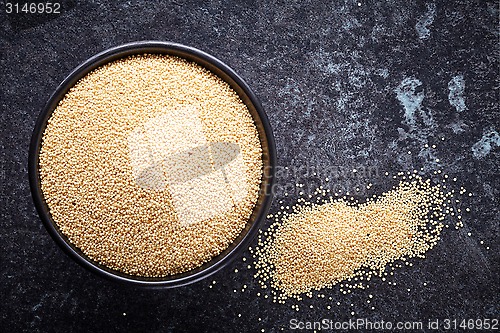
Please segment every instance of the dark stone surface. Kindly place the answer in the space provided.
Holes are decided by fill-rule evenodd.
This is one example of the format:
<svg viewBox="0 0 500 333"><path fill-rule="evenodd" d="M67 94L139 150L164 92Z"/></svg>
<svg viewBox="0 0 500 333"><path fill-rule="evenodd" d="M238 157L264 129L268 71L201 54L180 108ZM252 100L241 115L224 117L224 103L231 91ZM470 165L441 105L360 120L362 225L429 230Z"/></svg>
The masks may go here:
<svg viewBox="0 0 500 333"><path fill-rule="evenodd" d="M0 14L0 101L1 105L0 178L0 332L87 332L104 330L108 332L250 332L287 330L291 318L303 320L366 318L373 320L411 321L437 319L499 318L499 164L500 150L498 2L476 1L409 2L403 1L278 1L217 1L209 3L186 1L122 1L114 3L95 0L66 2L60 15L39 17L25 14ZM375 280L369 289L342 295L337 288L325 291L326 299L303 300L300 313L256 295L260 290L241 258L209 280L175 290L151 291L127 288L105 281L78 266L57 247L43 227L33 207L27 179L27 156L29 140L37 115L53 90L73 68L97 52L126 42L149 39L173 41L197 47L220 58L244 77L260 98L274 128L280 165L289 169L277 179L281 186L271 211L298 199L294 191L284 197L286 184L304 183L320 186L329 175L334 185L349 191L370 181L375 186L359 197L384 191L394 184L384 174L423 168L429 178L439 168L475 193L461 204L472 209L465 217L463 230L445 229L441 242L422 260L413 260L413 267L401 267L390 279L396 286ZM318 171L319 176L291 172L302 166ZM352 175L350 169L375 170L365 177ZM326 166L336 166L340 174L321 174ZM218 283L212 288L207 288L213 279ZM249 285L244 293L239 292L244 284ZM436 149L425 148L425 144L436 145ZM372 302L367 304L368 294L373 294Z"/></svg>

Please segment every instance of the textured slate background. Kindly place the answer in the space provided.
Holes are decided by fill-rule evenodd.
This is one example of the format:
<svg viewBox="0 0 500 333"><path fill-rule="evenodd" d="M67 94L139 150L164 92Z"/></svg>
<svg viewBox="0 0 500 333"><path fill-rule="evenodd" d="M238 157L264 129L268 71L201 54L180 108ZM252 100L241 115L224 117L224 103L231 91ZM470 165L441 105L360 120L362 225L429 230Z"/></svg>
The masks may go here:
<svg viewBox="0 0 500 333"><path fill-rule="evenodd" d="M84 332L93 331L230 332L287 331L289 319L309 320L362 318L400 321L409 320L489 318L499 317L499 182L500 131L499 94L499 3L491 1L334 1L216 1L209 3L180 0L172 1L64 1L61 15L21 15L0 13L0 101L1 105L0 178L0 332ZM148 291L122 287L95 276L71 261L50 239L33 207L26 174L28 145L36 117L52 91L74 67L97 52L125 42L150 39L173 41L197 47L220 58L245 78L260 98L273 126L277 144L279 165L290 169L280 173L277 197L271 210L275 211L283 204L292 204L298 197L289 185L299 182L318 186L329 176L333 187L349 191L370 181L374 186L369 192L359 191L360 198L388 189L394 183L383 174L422 168L428 177L439 168L475 193L462 202L473 211L464 217L464 230L445 230L441 241L424 260L415 260L413 267L400 268L391 279L397 286L374 280L369 290L341 296L338 289L326 291L327 299L306 299L298 312L255 295L260 291L241 258L209 280L176 290ZM353 175L352 168L371 171ZM244 283L249 286L243 294L239 291ZM425 148L425 144L436 144L436 149ZM213 279L218 283L212 288L207 288ZM372 303L367 304L368 294L373 294Z"/></svg>

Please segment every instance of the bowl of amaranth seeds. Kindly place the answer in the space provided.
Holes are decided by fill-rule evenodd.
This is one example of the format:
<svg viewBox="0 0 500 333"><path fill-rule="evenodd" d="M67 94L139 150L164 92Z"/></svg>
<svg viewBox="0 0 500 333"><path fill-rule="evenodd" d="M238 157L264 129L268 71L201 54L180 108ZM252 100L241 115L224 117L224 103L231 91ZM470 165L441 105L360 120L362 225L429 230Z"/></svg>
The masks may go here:
<svg viewBox="0 0 500 333"><path fill-rule="evenodd" d="M207 277L226 265L244 249L254 237L271 203L276 151L271 127L258 99L242 78L220 60L195 48L173 43L154 41L143 41L118 46L93 56L71 72L50 97L36 122L29 153L29 177L33 199L43 224L57 244L79 264L104 277L129 284L152 287L172 287L185 285Z"/></svg>

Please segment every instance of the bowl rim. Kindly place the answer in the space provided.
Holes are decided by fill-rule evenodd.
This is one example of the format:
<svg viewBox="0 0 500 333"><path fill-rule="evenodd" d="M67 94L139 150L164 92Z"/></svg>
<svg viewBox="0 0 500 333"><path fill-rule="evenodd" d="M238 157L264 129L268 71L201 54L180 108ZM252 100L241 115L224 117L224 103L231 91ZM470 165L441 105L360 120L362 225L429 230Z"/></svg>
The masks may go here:
<svg viewBox="0 0 500 333"><path fill-rule="evenodd" d="M177 43L152 40L145 40L128 43L109 48L87 59L68 74L51 95L43 107L36 121L29 148L28 169L30 188L34 204L43 224L50 235L63 251L80 265L104 278L135 286L155 288L169 288L182 286L196 282L209 276L231 263L249 244L255 237L262 222L266 216L272 201L275 180L276 150L272 128L259 100L246 82L227 65L215 57L196 48ZM39 169L39 154L43 135L47 122L57 105L71 87L80 79L96 68L106 63L132 55L146 53L172 54L190 61L194 61L207 68L207 64L213 67L228 77L241 89L257 112L264 131L270 170L263 170L262 183L267 179L265 184L261 183L261 188L259 192L259 199L264 196L262 202L259 206L254 220L246 234L227 254L207 267L192 274L188 272L177 279L174 275L166 277L164 281L160 278L153 279L125 274L113 269L106 269L93 262L67 240L51 217L41 189ZM236 88L228 82L234 90ZM255 206L252 215L257 208Z"/></svg>

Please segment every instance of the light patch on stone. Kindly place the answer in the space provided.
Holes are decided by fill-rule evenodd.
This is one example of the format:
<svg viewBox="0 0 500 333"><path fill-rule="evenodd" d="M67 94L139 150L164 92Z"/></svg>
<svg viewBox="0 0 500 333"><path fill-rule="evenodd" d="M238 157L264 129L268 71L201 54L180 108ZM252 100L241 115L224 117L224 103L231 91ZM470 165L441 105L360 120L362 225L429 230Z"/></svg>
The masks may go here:
<svg viewBox="0 0 500 333"><path fill-rule="evenodd" d="M468 127L469 126L462 121L460 120L456 121L458 122L454 122L447 126L449 129L450 127L454 134L459 134L465 131Z"/></svg>
<svg viewBox="0 0 500 333"><path fill-rule="evenodd" d="M422 82L415 78L411 77L409 78L405 78L395 90L394 90L400 103L404 108L404 113L405 123L409 125L415 124L415 115L416 111L421 109L421 105L424 98L424 92L416 92L417 88L422 85Z"/></svg>
<svg viewBox="0 0 500 333"><path fill-rule="evenodd" d="M463 75L454 76L449 82L448 85L449 92L448 97L449 102L458 112L462 112L467 109L465 102L464 91L465 93L465 81Z"/></svg>
<svg viewBox="0 0 500 333"><path fill-rule="evenodd" d="M492 129L485 132L480 140L473 145L471 149L474 157L477 159L481 159L490 153L493 148L500 146L500 135L496 130Z"/></svg>
<svg viewBox="0 0 500 333"><path fill-rule="evenodd" d="M426 5L427 10L420 18L417 22L415 26L416 31L420 39L426 39L430 37L430 29L428 28L433 22L435 18L436 12L436 5L433 3L431 3Z"/></svg>

